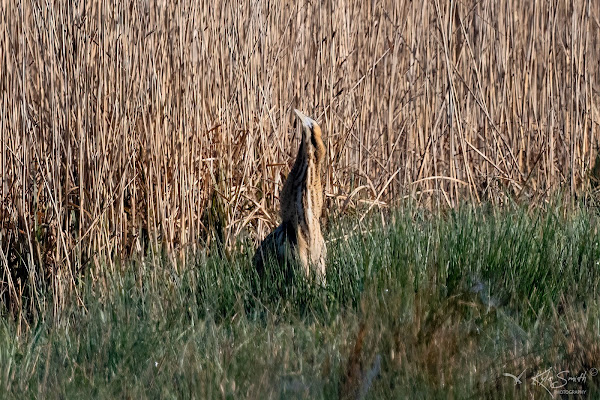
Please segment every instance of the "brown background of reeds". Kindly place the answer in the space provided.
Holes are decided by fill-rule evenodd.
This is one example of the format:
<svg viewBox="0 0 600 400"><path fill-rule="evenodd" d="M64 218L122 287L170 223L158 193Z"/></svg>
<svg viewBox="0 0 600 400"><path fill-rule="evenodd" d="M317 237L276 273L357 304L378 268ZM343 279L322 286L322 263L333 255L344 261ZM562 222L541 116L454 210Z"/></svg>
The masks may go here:
<svg viewBox="0 0 600 400"><path fill-rule="evenodd" d="M256 244L277 222L278 195L299 144L292 109L297 107L321 122L327 149L325 188L330 212L359 210L356 205L389 205L406 196L427 207L482 201L503 202L507 196L536 201L559 190L571 197L585 188L597 153L599 112L600 1L513 0L447 1L442 0L305 2L269 1L90 1L18 2L3 0L0 15L0 172L0 260L3 266L0 285L5 296L16 298L25 283L48 279L60 295L81 271L105 263L112 265L123 257L159 251L174 260L216 239L229 247L239 238L250 237Z"/></svg>

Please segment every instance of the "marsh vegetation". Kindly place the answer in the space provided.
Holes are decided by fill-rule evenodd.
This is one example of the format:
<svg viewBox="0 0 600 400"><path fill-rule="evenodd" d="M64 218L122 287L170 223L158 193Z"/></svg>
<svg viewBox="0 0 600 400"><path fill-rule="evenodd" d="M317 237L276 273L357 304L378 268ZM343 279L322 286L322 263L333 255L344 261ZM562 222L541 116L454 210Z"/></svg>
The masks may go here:
<svg viewBox="0 0 600 400"><path fill-rule="evenodd" d="M351 393L373 397L520 397L533 387L517 386L501 373L519 374L523 369L564 368L581 373L598 367L598 218L600 74L600 1L428 1L220 2L98 1L0 4L0 391L10 397L291 397L330 398ZM321 125L326 150L323 174L326 214L323 221L328 251L326 287L317 289L300 278L292 286L258 285L249 261L259 241L278 224L279 197L297 148L300 130L293 124L293 108L303 109ZM598 386L588 374L587 390Z"/></svg>

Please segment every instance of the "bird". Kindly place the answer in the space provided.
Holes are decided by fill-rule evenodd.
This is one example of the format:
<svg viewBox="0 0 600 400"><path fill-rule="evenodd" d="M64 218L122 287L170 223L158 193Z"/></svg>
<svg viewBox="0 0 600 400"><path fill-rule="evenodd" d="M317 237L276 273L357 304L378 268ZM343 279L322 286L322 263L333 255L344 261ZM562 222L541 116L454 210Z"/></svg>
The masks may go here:
<svg viewBox="0 0 600 400"><path fill-rule="evenodd" d="M302 123L302 138L294 164L284 184L280 199L280 208L281 224L262 241L253 258L253 262L259 274L263 275L270 259L280 266L294 260L299 263L308 278L313 272L317 278L324 282L325 274L326 245L321 231L320 220L323 208L323 188L321 178L321 171L325 156L325 147L323 143L321 127L315 121L300 111L295 109L296 114Z"/></svg>

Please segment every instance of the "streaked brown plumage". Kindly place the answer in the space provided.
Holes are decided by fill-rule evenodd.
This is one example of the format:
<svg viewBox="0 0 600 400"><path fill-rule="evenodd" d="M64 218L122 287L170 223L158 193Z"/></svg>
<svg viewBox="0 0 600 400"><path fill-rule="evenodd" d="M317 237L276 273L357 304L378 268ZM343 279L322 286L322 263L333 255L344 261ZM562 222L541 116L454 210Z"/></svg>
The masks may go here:
<svg viewBox="0 0 600 400"><path fill-rule="evenodd" d="M274 256L280 264L284 262L286 255L290 252L300 263L308 276L312 267L320 278L325 278L325 266L326 248L321 231L319 220L322 212L323 202L323 188L321 182L321 168L325 155L325 150L322 139L321 129L316 122L299 111L294 110L303 123L302 132L302 139L295 162L285 183L280 198L280 211L282 222L274 231L265 238L257 250L254 259L254 264L261 273L269 256Z"/></svg>

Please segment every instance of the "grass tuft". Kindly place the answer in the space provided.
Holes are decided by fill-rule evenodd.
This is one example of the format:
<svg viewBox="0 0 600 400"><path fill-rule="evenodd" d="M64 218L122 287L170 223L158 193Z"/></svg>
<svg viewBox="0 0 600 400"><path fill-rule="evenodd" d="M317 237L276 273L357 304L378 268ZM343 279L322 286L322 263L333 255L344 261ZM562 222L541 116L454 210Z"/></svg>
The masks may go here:
<svg viewBox="0 0 600 400"><path fill-rule="evenodd" d="M600 378L593 375L600 364L599 324L600 242L598 214L583 207L567 213L560 204L551 204L530 209L518 206L464 206L438 215L410 205L390 213L384 226L379 216L370 216L357 225L354 219L332 222L328 239L329 257L327 284L319 287L299 274L292 282L260 281L250 263L251 254L236 251L223 258L217 250L192 252L185 268L172 264L168 257L147 258L116 269L104 268L100 274L85 276L77 282L77 294L63 300L67 306L58 312L49 310L32 319L29 329L19 327L19 319L0 319L0 390L6 398L134 397L139 398L396 398L518 398L548 395L544 389L563 382L556 375L567 370L571 377L586 374L586 382L567 382L568 390L585 390L590 398L600 394ZM525 369L522 386L504 373L518 376ZM541 387L533 382L546 376Z"/></svg>

